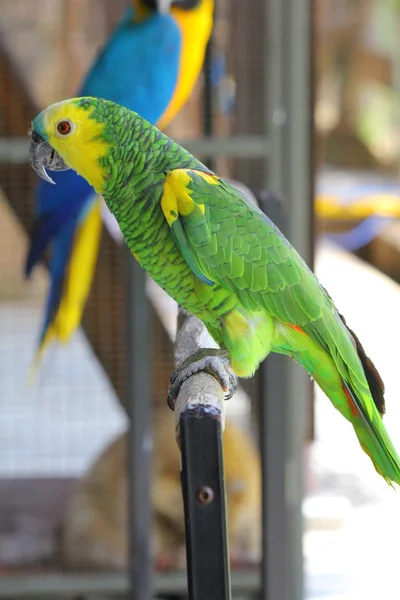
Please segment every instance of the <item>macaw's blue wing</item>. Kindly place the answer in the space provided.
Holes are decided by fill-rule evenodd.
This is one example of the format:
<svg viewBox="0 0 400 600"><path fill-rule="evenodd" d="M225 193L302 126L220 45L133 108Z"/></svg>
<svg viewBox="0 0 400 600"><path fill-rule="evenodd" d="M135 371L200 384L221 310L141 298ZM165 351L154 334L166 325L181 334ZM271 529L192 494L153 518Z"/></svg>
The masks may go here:
<svg viewBox="0 0 400 600"><path fill-rule="evenodd" d="M96 62L86 78L80 92L81 96L92 95L113 101L135 111L155 125L166 109L172 97L178 80L181 45L181 33L174 19L168 14L155 13L149 18L139 23L135 23L133 10L128 8L124 17L97 58Z"/></svg>
<svg viewBox="0 0 400 600"><path fill-rule="evenodd" d="M37 367L45 346L53 339L66 342L79 325L94 273L101 231L101 206L99 197L84 179L71 170L62 172L53 172L52 177L57 185L52 185L42 180L38 184L36 196L38 222L33 234L27 258L25 270L28 277L50 243L52 248L50 271L51 282L40 339L40 343L35 363ZM155 125L167 108L173 95L178 80L182 34L171 15L154 13L141 22L135 21L135 12L129 8L103 48L85 79L78 95L98 96L116 102L136 111Z"/></svg>
<svg viewBox="0 0 400 600"><path fill-rule="evenodd" d="M75 222L84 205L85 201L95 197L95 192L87 182L73 171L56 172L52 173L52 177L57 185L57 196L54 192L54 186L41 179L37 187L37 201L36 205L38 217L32 235L32 239L25 265L25 275L29 277L33 269L42 257L48 245L58 234L65 227L73 220Z"/></svg>

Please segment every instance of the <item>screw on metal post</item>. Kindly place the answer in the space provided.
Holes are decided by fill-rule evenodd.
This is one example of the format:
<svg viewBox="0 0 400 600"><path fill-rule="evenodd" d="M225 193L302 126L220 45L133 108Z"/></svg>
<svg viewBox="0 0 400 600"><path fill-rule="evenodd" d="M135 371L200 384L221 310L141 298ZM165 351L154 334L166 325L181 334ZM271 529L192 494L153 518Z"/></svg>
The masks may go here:
<svg viewBox="0 0 400 600"><path fill-rule="evenodd" d="M197 491L196 496L199 503L204 504L208 504L212 502L214 498L214 493L213 489L208 486L201 486Z"/></svg>

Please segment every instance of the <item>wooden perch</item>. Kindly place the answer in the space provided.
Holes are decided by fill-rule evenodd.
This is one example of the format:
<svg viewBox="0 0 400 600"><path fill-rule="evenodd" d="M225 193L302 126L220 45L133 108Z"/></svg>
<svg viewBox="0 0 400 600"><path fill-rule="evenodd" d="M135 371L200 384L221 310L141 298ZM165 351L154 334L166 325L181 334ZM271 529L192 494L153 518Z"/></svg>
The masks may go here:
<svg viewBox="0 0 400 600"><path fill-rule="evenodd" d="M195 410L201 408L200 413L207 414L220 421L223 429L225 421L224 404L224 394L220 384L213 376L204 372L193 374L188 380L186 380L182 385L175 404L175 419L177 443L180 447L180 417L185 410ZM175 366L177 367L187 358L198 350L204 348L219 348L208 332L204 324L198 319L180 307L178 314L178 323L177 334L174 347L174 354Z"/></svg>

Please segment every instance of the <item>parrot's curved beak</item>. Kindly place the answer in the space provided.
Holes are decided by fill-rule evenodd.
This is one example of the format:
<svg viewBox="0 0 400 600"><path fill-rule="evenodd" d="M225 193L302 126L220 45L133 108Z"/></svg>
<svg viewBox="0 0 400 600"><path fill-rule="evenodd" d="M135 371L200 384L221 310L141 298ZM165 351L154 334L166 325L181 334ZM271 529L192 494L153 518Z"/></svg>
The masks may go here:
<svg viewBox="0 0 400 600"><path fill-rule="evenodd" d="M30 132L31 140L29 152L31 165L34 170L41 178L50 183L55 184L55 183L47 173L46 169L58 171L68 170L70 168L51 146L38 134L34 131Z"/></svg>

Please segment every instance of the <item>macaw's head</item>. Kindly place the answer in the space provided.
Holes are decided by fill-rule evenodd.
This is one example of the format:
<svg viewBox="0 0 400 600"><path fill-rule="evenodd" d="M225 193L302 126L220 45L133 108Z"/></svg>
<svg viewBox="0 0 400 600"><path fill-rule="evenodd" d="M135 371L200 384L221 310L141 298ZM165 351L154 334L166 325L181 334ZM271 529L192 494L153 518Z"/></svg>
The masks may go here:
<svg viewBox="0 0 400 600"><path fill-rule="evenodd" d="M112 103L96 98L85 97L67 100L51 105L39 114L32 123L31 132L30 157L31 165L38 175L48 182L54 183L45 170L65 170L72 168L82 176L100 193L103 187L105 174L101 159L109 153L112 139L111 132L118 116L118 110L127 110Z"/></svg>

